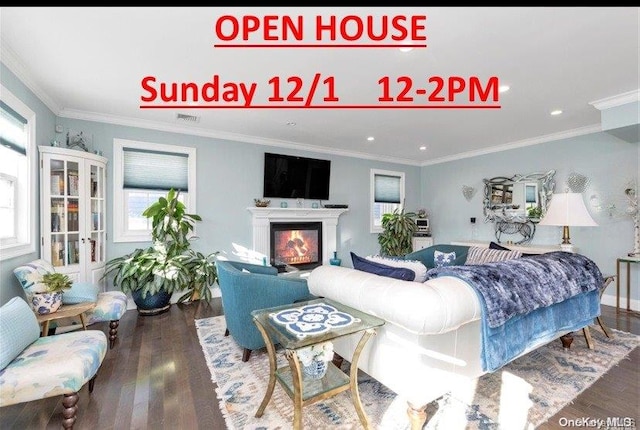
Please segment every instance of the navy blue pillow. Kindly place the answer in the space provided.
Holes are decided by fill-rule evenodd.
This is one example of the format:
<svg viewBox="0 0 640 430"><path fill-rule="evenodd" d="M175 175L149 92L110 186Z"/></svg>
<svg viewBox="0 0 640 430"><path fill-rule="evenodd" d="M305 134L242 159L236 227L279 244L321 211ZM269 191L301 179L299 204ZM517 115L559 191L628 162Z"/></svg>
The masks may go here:
<svg viewBox="0 0 640 430"><path fill-rule="evenodd" d="M411 281L415 280L415 272L411 269L399 267L395 267L368 260L362 257L358 256L354 253L350 252L354 269L378 275L402 280Z"/></svg>
<svg viewBox="0 0 640 430"><path fill-rule="evenodd" d="M510 251L510 249L492 241L491 241L489 245L490 250L491 249L495 249L500 250ZM539 254L523 253L522 252L522 257L528 257L537 255Z"/></svg>

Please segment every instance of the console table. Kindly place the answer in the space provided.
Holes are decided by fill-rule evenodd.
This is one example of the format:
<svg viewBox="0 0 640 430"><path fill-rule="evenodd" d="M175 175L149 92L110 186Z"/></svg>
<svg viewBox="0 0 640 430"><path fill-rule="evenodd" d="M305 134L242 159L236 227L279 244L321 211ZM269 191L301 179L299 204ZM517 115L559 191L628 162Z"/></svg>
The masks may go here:
<svg viewBox="0 0 640 430"><path fill-rule="evenodd" d="M619 311L620 307L620 275L621 263L626 263L626 309L629 313L631 310L630 302L631 298L630 268L631 264L636 263L640 263L640 257L635 257L625 256L617 258L616 265L616 311Z"/></svg>

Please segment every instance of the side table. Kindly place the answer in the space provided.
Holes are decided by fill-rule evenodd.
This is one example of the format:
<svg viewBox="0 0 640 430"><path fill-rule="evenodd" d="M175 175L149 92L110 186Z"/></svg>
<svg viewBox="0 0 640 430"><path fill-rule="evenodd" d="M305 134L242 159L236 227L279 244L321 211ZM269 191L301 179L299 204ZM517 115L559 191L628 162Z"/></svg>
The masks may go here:
<svg viewBox="0 0 640 430"><path fill-rule="evenodd" d="M640 263L640 257L635 257L626 256L617 258L616 265L616 270L617 274L616 279L616 311L619 311L620 307L620 275L621 263L626 263L626 305L626 309L629 313L631 310L630 302L631 298L630 268L631 264L636 263L636 264Z"/></svg>
<svg viewBox="0 0 640 430"><path fill-rule="evenodd" d="M84 302L79 304L67 305L63 305L55 312L41 315L37 314L36 315L38 323L42 324L42 331L41 335L44 337L48 335L49 325L50 321L79 316L84 330L86 330L86 322L84 318L84 312L92 309L96 306L96 302Z"/></svg>
<svg viewBox="0 0 640 430"><path fill-rule="evenodd" d="M304 406L329 398L346 390L350 390L353 403L362 426L366 429L371 428L361 403L357 384L358 364L360 353L369 339L385 321L381 319L325 298L321 298L308 301L251 312L253 320L264 339L269 357L270 377L264 398L255 415L261 417L272 396L277 380L294 403L293 430L302 429L302 410ZM350 372L348 376L331 362L327 362L327 372L322 378L316 379L303 375L301 363L296 352L303 348L360 332L362 335L351 360ZM278 368L274 340L283 347L289 365Z"/></svg>

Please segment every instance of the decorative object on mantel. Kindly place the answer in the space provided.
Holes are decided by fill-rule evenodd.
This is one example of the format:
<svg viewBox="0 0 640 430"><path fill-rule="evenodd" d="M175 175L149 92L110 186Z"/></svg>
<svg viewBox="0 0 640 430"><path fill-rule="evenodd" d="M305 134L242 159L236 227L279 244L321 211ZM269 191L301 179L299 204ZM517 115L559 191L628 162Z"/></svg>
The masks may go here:
<svg viewBox="0 0 640 430"><path fill-rule="evenodd" d="M422 219L427 218L428 214L427 210L425 208L421 208L417 210L416 215L418 218Z"/></svg>
<svg viewBox="0 0 640 430"><path fill-rule="evenodd" d="M262 199L254 198L254 202L256 207L268 207L270 203L270 200L266 199Z"/></svg>
<svg viewBox="0 0 640 430"><path fill-rule="evenodd" d="M563 226L563 238L561 248L563 251L572 252L573 246L570 241L570 237L569 226L597 226L597 224L590 215L584 203L582 193L572 193L568 192L554 194L551 202L546 213L538 225L557 226Z"/></svg>
<svg viewBox="0 0 640 430"><path fill-rule="evenodd" d="M341 264L341 259L337 257L337 251L334 251L333 254L333 258L331 258L329 262L330 262L331 265L340 266Z"/></svg>
<svg viewBox="0 0 640 430"><path fill-rule="evenodd" d="M462 188L462 193L466 200L470 202L474 196L477 190L473 187L465 185L463 185Z"/></svg>
<svg viewBox="0 0 640 430"><path fill-rule="evenodd" d="M286 208L288 207L288 203L284 201L283 200L280 204L281 209L282 208Z"/></svg>

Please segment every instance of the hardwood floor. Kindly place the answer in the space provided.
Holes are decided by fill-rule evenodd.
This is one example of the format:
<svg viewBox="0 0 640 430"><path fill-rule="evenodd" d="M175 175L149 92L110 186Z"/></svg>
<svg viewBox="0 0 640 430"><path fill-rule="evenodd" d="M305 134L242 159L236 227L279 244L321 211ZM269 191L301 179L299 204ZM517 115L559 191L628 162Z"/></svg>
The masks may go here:
<svg viewBox="0 0 640 430"><path fill-rule="evenodd" d="M168 313L154 316L138 316L137 311L127 311L120 323L118 339L114 349L108 351L97 377L93 393L89 394L86 386L81 390L75 429L107 430L138 429L165 429L178 430L203 429L216 430L225 428L225 423L219 408L210 374L204 359L195 328L194 319L222 315L219 297L210 302L185 305L173 305ZM639 374L640 352L637 347L628 358L620 363L539 429L552 430L568 428L561 425L561 418L570 419L590 417L638 417L640 387ZM0 429L59 429L62 415L61 396L0 408ZM602 316L609 327L640 334L640 319L637 314L616 313L614 308L602 305ZM90 326L108 331L107 322Z"/></svg>

